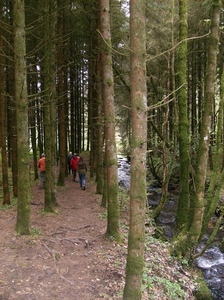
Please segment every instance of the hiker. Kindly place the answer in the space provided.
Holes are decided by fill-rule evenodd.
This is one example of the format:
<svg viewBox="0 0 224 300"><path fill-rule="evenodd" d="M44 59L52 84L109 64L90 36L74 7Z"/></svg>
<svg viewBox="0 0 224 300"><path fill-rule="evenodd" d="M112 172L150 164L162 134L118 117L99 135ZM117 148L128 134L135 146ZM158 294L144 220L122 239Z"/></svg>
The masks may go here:
<svg viewBox="0 0 224 300"><path fill-rule="evenodd" d="M77 154L75 152L70 162L70 166L72 170L73 177L73 181L75 181L76 175L76 174L78 167L79 158Z"/></svg>
<svg viewBox="0 0 224 300"><path fill-rule="evenodd" d="M42 152L41 157L38 161L37 167L39 168L39 171L41 183L40 189L44 189L45 185L45 154L43 153Z"/></svg>
<svg viewBox="0 0 224 300"><path fill-rule="evenodd" d="M78 165L78 170L80 182L80 189L85 190L86 188L86 180L87 166L85 162L84 161L83 157L80 157Z"/></svg>
<svg viewBox="0 0 224 300"><path fill-rule="evenodd" d="M70 166L70 163L73 156L71 151L70 153L69 151L68 159L67 163L68 161L68 173L69 175L72 174L72 170Z"/></svg>

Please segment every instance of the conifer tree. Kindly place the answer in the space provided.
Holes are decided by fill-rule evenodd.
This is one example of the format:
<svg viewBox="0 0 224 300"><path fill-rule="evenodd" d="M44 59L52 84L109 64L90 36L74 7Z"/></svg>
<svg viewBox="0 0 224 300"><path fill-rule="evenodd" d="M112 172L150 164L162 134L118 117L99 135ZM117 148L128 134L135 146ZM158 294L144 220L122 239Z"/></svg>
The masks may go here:
<svg viewBox="0 0 224 300"><path fill-rule="evenodd" d="M6 138L7 134L6 129L6 103L4 93L4 58L2 54L0 54L0 146L1 150L2 166L2 173L3 195L3 204L10 204L9 182L8 177L8 166L7 155ZM0 49L3 49L3 31L1 27L0 28ZM2 12L3 5L2 1L0 4L0 12ZM2 21L2 13L1 13L0 17L0 21Z"/></svg>
<svg viewBox="0 0 224 300"><path fill-rule="evenodd" d="M132 133L131 144L131 175L130 198L130 223L128 239L128 252L126 270L126 279L123 297L124 300L136 300L141 299L142 292L141 288L142 282L142 277L144 262L145 221L146 193L146 162L147 128L147 100L146 77L146 47L145 18L145 0L130 0L130 52L131 68L130 72L131 92Z"/></svg>
<svg viewBox="0 0 224 300"><path fill-rule="evenodd" d="M29 171L30 163L28 137L28 103L26 71L26 57L25 24L25 19L24 0L14 0L13 5L13 12L14 20L13 24L14 30L14 43L15 79L15 96L17 120L17 132L18 154L18 174L21 174L18 177L18 197L17 218L16 229L19 234L29 234L30 230L30 178Z"/></svg>
<svg viewBox="0 0 224 300"><path fill-rule="evenodd" d="M177 228L179 228L184 224L186 224L187 220L188 213L189 207L189 132L187 98L187 91L186 87L187 83L187 38L188 34L187 17L187 6L188 0L179 0L179 42L177 58L177 76L178 80L177 84L179 88L177 93L177 97L179 110L179 145L180 167L180 181L179 196L177 214Z"/></svg>
<svg viewBox="0 0 224 300"><path fill-rule="evenodd" d="M118 191L118 183L117 160L117 155L115 133L115 117L114 94L114 85L112 65L111 33L110 28L110 0L100 0L100 26L102 38L101 49L102 80L103 84L102 88L104 112L105 140L105 168L107 184L106 183L107 191L108 217L107 228L107 236L113 236L116 240L120 240L119 227L119 214Z"/></svg>

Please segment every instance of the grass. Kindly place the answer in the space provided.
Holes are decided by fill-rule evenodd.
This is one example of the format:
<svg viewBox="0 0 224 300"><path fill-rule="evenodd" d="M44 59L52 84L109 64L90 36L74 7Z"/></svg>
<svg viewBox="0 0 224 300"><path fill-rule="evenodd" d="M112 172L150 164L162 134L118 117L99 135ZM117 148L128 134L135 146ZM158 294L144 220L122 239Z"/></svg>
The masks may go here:
<svg viewBox="0 0 224 300"><path fill-rule="evenodd" d="M42 233L38 228L34 227L32 227L31 230L31 234L34 236L41 235Z"/></svg>
<svg viewBox="0 0 224 300"><path fill-rule="evenodd" d="M16 205L17 205L17 198L12 198L11 200L11 204L9 205L5 204L7 205L3 205L2 202L2 196L1 194L0 200L1 202L0 207L0 211L5 211L10 209Z"/></svg>

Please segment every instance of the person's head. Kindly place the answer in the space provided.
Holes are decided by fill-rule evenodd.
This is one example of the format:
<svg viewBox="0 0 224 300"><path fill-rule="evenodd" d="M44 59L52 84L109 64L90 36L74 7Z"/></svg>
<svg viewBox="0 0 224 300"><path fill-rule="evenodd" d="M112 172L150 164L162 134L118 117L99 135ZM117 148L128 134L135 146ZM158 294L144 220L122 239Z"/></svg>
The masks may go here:
<svg viewBox="0 0 224 300"><path fill-rule="evenodd" d="M82 155L79 159L79 163L81 164L85 162L84 161Z"/></svg>
<svg viewBox="0 0 224 300"><path fill-rule="evenodd" d="M45 157L45 154L43 153L42 152L41 157Z"/></svg>
<svg viewBox="0 0 224 300"><path fill-rule="evenodd" d="M69 155L72 155L72 152L69 152Z"/></svg>
<svg viewBox="0 0 224 300"><path fill-rule="evenodd" d="M77 157L77 153L73 153L75 154L72 156Z"/></svg>

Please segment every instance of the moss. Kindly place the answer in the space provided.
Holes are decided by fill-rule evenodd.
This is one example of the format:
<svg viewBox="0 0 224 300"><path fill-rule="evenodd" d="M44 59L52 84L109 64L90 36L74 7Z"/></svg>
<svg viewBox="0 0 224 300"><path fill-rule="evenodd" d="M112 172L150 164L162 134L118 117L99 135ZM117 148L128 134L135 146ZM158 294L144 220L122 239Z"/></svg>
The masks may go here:
<svg viewBox="0 0 224 300"><path fill-rule="evenodd" d="M107 84L110 86L113 86L113 79L112 78L108 78L107 80ZM114 116L113 117L114 119Z"/></svg>
<svg viewBox="0 0 224 300"><path fill-rule="evenodd" d="M144 265L144 260L142 256L140 255L139 254L139 250L141 253L140 245L142 241L144 244L144 236L140 236L139 234L138 238L137 238L130 233L129 234L129 241L128 239L129 246L132 250L131 253L128 253L128 259L129 263L127 265L127 273L129 274L138 276L139 274L139 270L142 270Z"/></svg>
<svg viewBox="0 0 224 300"><path fill-rule="evenodd" d="M194 291L194 296L196 300L211 300L212 298L211 292L210 291L204 279L201 271L198 271L198 277L196 281L198 285L198 289Z"/></svg>
<svg viewBox="0 0 224 300"><path fill-rule="evenodd" d="M171 255L178 257L184 257L187 252L188 246L186 233L182 232L182 233L174 237L170 245L169 250Z"/></svg>
<svg viewBox="0 0 224 300"><path fill-rule="evenodd" d="M140 299L138 300L142 299L142 293L137 289L133 289L133 288L131 289L126 289L126 291L125 295L123 299L126 300L126 299L131 300L136 300Z"/></svg>
<svg viewBox="0 0 224 300"><path fill-rule="evenodd" d="M223 238L220 245L220 250L223 254L224 252L224 238Z"/></svg>
<svg viewBox="0 0 224 300"><path fill-rule="evenodd" d="M138 276L139 274L139 270L142 270L144 265L144 262L142 258L141 257L137 258L139 257L135 257L131 259L129 257L129 264L127 266L127 273L131 274L129 275L134 275Z"/></svg>

